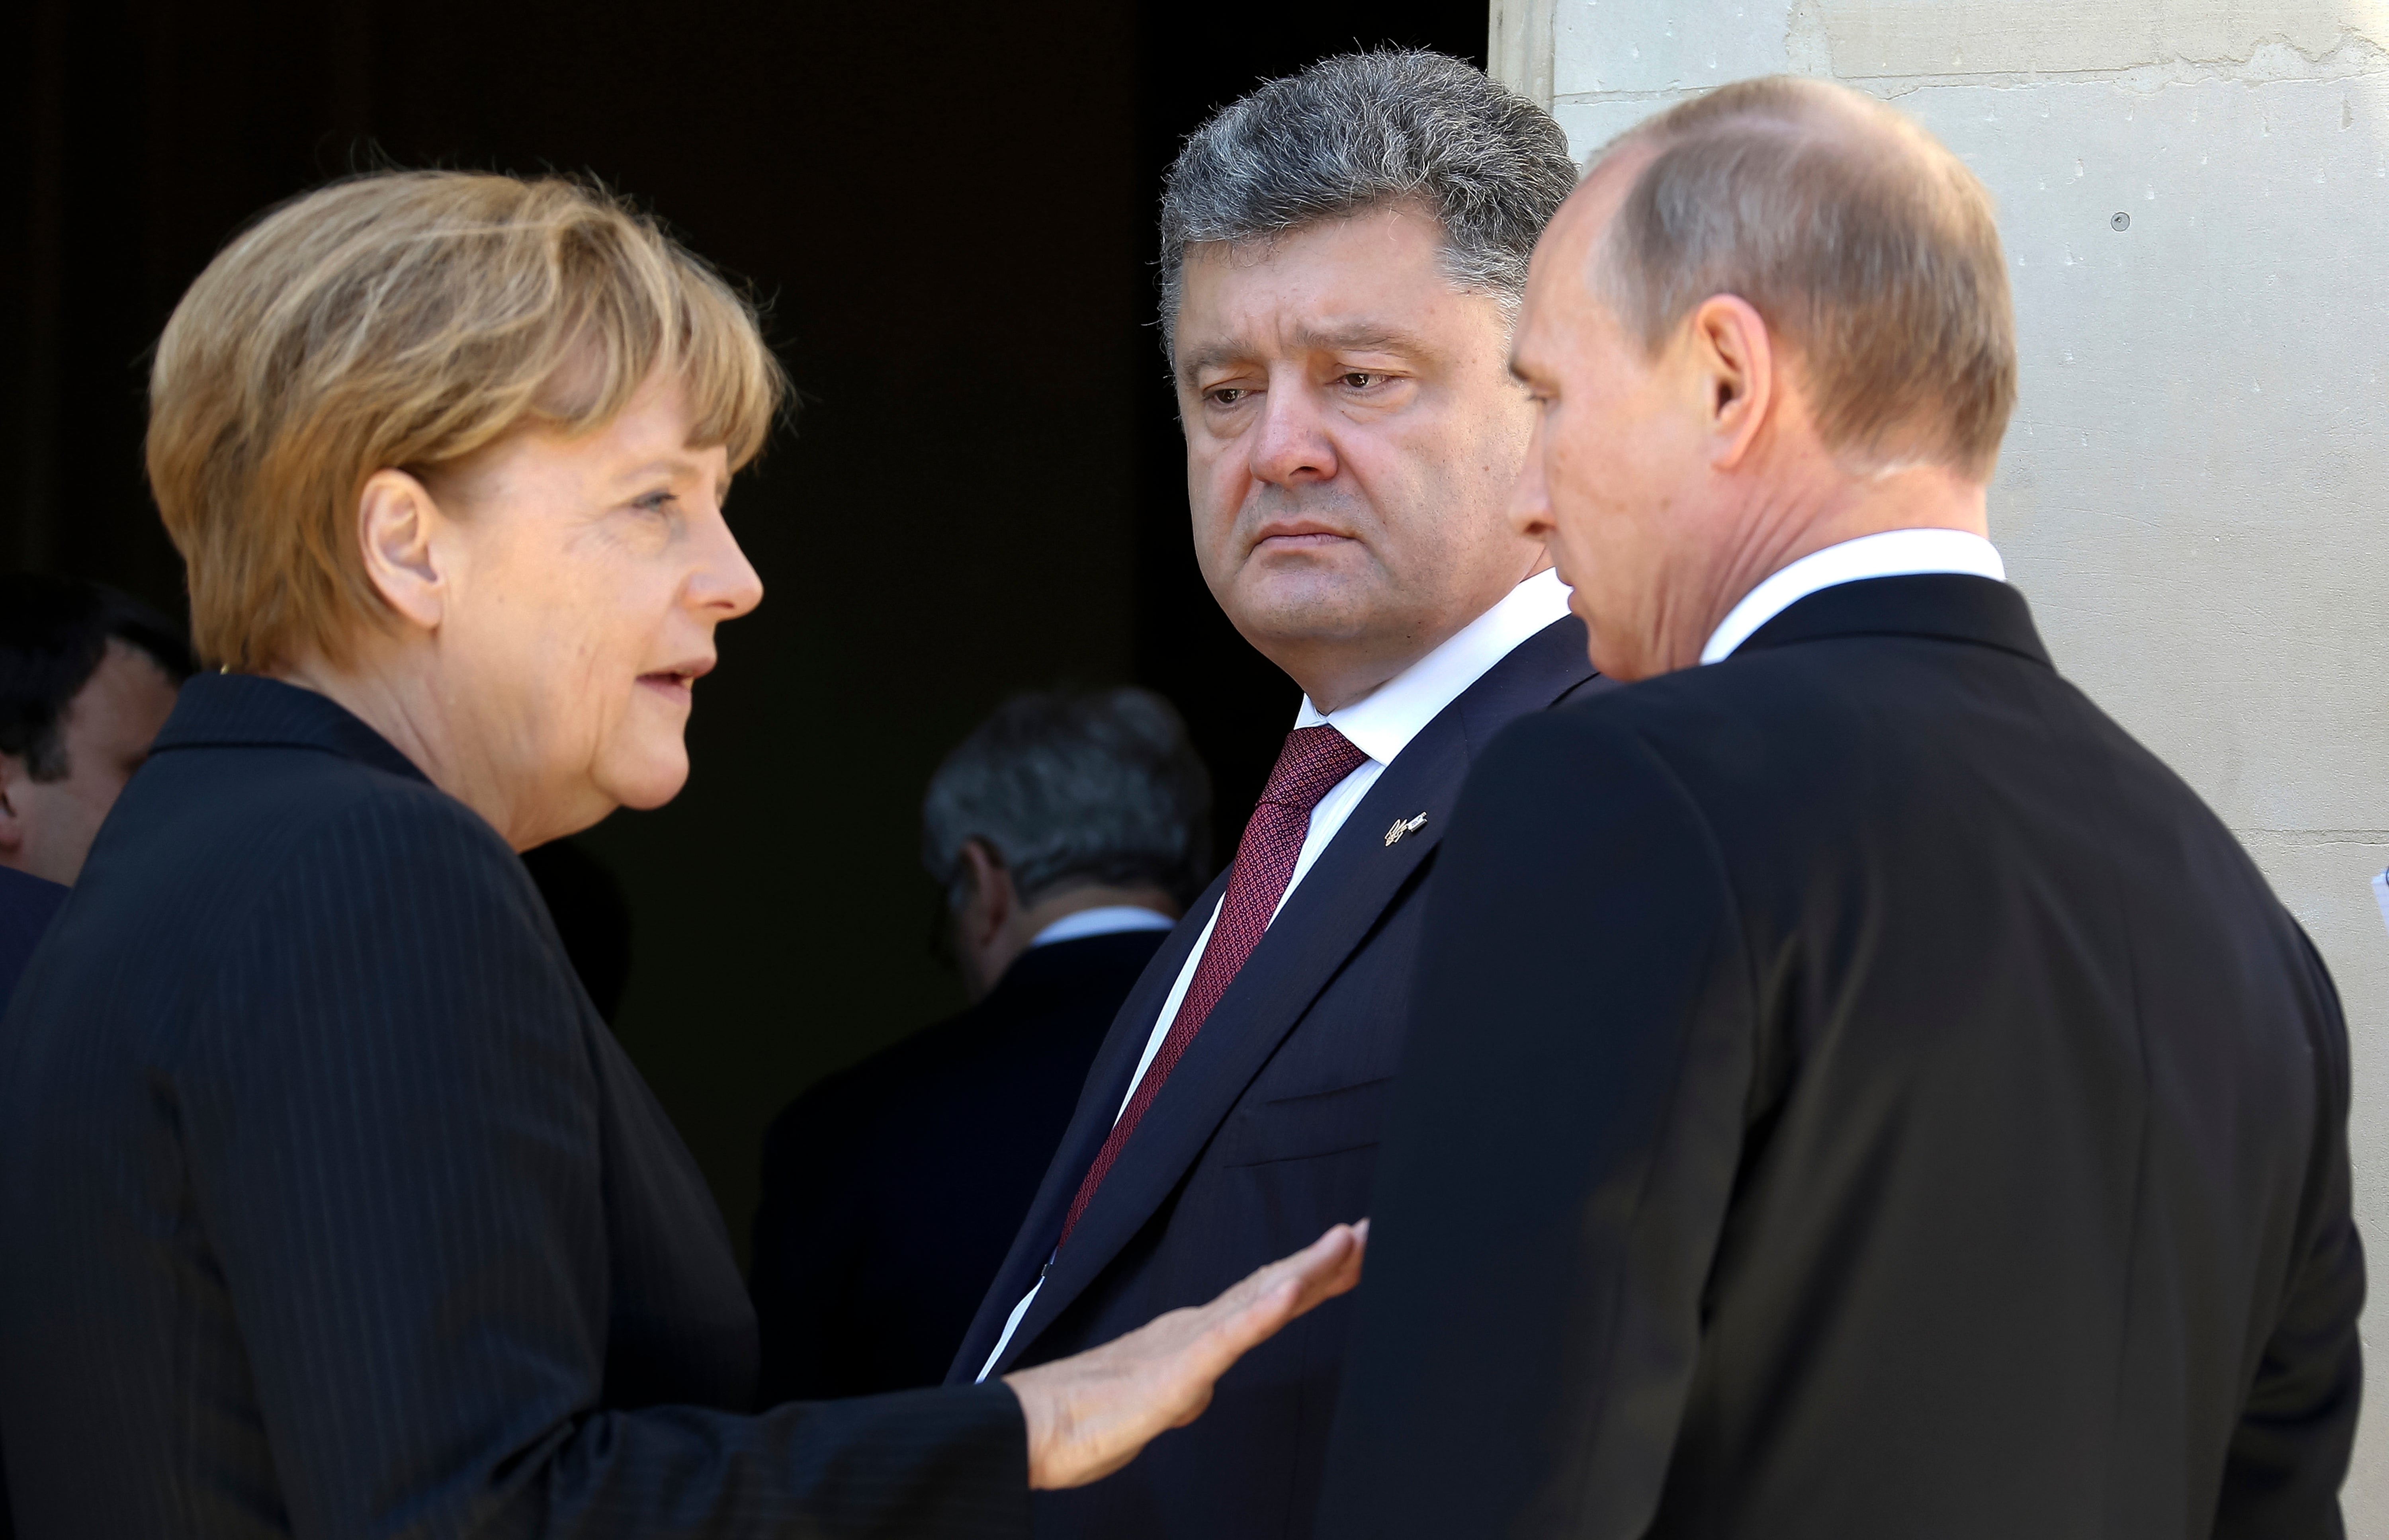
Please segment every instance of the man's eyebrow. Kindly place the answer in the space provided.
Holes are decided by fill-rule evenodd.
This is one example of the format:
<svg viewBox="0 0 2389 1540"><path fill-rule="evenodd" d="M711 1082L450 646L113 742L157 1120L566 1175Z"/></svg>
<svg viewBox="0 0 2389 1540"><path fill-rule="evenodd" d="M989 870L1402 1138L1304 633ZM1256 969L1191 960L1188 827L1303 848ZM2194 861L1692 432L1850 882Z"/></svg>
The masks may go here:
<svg viewBox="0 0 2389 1540"><path fill-rule="evenodd" d="M1226 341L1210 344L1182 356L1177 363L1181 378L1190 384L1205 371L1248 361L1257 355L1258 350L1242 341Z"/></svg>
<svg viewBox="0 0 2389 1540"><path fill-rule="evenodd" d="M1384 351L1427 356L1435 351L1423 338L1398 328L1370 322L1346 326L1320 329L1303 328L1295 333L1296 345L1308 350Z"/></svg>
<svg viewBox="0 0 2389 1540"><path fill-rule="evenodd" d="M1380 324L1365 323L1347 326L1297 329L1290 340L1298 350L1384 351L1420 357L1433 357L1437 350L1417 335ZM1253 361L1264 350L1248 341L1230 340L1208 345L1185 354L1179 363L1180 375L1191 384L1204 371Z"/></svg>

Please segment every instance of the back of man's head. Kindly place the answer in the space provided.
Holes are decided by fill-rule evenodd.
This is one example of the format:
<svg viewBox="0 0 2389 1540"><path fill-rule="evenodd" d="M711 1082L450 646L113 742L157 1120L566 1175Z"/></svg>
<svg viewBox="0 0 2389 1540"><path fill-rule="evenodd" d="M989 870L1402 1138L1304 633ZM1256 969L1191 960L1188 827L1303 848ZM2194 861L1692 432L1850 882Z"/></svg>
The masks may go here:
<svg viewBox="0 0 2389 1540"><path fill-rule="evenodd" d="M1205 242L1260 243L1307 225L1390 204L1414 202L1433 211L1445 232L1445 272L1462 290L1493 296L1514 316L1535 241L1578 181L1564 133L1544 110L1463 60L1427 51L1380 50L1330 57L1294 75L1269 82L1214 115L1188 138L1168 174L1161 212L1161 317L1166 346L1173 349L1187 247Z"/></svg>
<svg viewBox="0 0 2389 1540"><path fill-rule="evenodd" d="M89 582L26 574L0 574L0 753L20 760L34 782L54 783L72 773L62 730L68 708L101 666L111 642L121 644L152 663L175 685L188 678L197 668L191 649L177 629L158 613L118 592Z"/></svg>
<svg viewBox="0 0 2389 1540"><path fill-rule="evenodd" d="M2015 397L2016 362L2010 289L1989 195L1972 172L1931 135L1880 101L1812 78L1771 77L1724 85L1642 123L1596 155L1593 168L1629 154L1649 154L1608 226L1595 284L1623 323L1654 355L1691 310L1714 294L1732 294L1749 302L1796 359L1820 439L1856 470L1935 463L1987 482Z"/></svg>
<svg viewBox="0 0 2389 1540"><path fill-rule="evenodd" d="M1159 889L1183 905L1196 895L1208 877L1210 780L1176 711L1162 697L1143 689L1122 688L1097 692L1035 694L1016 697L1000 707L945 758L932 779L923 810L923 860L957 909L968 897L963 851L967 841L983 841L1007 871L1024 906L1074 885Z"/></svg>

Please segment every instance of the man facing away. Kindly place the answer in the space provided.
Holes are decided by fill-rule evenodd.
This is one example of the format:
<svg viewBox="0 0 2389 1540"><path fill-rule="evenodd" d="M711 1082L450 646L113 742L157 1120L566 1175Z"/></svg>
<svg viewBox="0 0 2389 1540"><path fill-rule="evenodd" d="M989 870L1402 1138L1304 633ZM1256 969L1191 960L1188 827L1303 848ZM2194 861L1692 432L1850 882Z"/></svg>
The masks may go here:
<svg viewBox="0 0 2389 1540"><path fill-rule="evenodd" d="M1504 365L1531 242L1576 180L1562 134L1545 113L1463 62L1430 54L1385 52L1334 57L1232 104L1189 139L1170 173L1163 207L1163 316L1186 439L1194 541L1208 585L1240 632L1303 687L1301 711L1228 872L1192 905L1119 1012L1029 1212L952 1368L961 1381L1053 1358L1195 1300L1337 1217L1367 1215L1382 1109L1400 1060L1418 918L1455 794L1470 761L1500 726L1581 690L1593 676L1540 538L1512 528L1504 509L1532 427L1529 405ZM1331 1306L1282 1336L1220 1381L1211 1413L1083 1495L1038 1504L1040 1534L1258 1540L1308 1534L1348 1317Z"/></svg>
<svg viewBox="0 0 2389 1540"><path fill-rule="evenodd" d="M2347 1038L2326 970L2230 834L2190 790L2055 671L1986 536L1986 489L2014 389L2011 302L1987 193L1944 147L1884 106L1820 82L1774 79L1730 86L1658 117L1607 149L1538 248L1515 360L1541 411L1517 528L1552 542L1604 672L1638 682L1515 727L1481 759L1454 822L1425 930L1410 1059L1387 1139L1367 1284L1321 1511L1327 1534L1824 1540L2332 1536L2358 1402L2362 1263L2349 1213Z"/></svg>
<svg viewBox="0 0 2389 1540"><path fill-rule="evenodd" d="M766 1139L751 1286L762 1335L762 1403L872 1394L939 1383L1020 1224L1074 1109L1090 1063L1129 990L1209 873L1209 776L1170 705L1143 689L1030 695L1008 701L950 754L932 778L923 809L923 862L947 890L946 940L972 1001L970 1008L813 1087L776 1118Z"/></svg>

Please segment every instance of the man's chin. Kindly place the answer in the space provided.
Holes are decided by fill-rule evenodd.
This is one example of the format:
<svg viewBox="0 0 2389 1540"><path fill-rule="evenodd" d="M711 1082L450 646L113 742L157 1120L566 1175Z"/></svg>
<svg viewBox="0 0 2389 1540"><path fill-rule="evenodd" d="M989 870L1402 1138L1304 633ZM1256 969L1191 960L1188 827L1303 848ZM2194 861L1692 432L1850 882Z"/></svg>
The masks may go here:
<svg viewBox="0 0 2389 1540"><path fill-rule="evenodd" d="M1611 632L1588 621L1588 657L1593 668L1606 678L1622 682L1632 682L1669 671L1658 650L1645 638Z"/></svg>
<svg viewBox="0 0 2389 1540"><path fill-rule="evenodd" d="M1221 596L1222 606L1242 633L1256 641L1264 636L1314 642L1360 638L1386 626L1402 604L1375 565L1327 558L1297 561L1279 558L1258 571L1249 565L1232 592Z"/></svg>

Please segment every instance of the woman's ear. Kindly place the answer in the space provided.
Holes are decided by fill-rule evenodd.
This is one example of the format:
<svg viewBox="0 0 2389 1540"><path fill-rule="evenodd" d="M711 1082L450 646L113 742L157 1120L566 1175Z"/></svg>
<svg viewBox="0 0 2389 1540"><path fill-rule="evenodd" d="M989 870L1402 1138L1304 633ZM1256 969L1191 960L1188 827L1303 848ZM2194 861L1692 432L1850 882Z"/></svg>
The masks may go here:
<svg viewBox="0 0 2389 1540"><path fill-rule="evenodd" d="M359 497L358 533L368 579L397 616L425 630L436 630L441 621L449 590L443 559L449 555L448 522L426 485L405 471L385 468L369 476Z"/></svg>
<svg viewBox="0 0 2389 1540"><path fill-rule="evenodd" d="M1719 471L1731 470L1747 455L1768 418L1778 383L1769 332L1765 321L1752 305L1734 295L1716 295L1699 304L1690 321L1690 334L1705 392L1712 465Z"/></svg>

